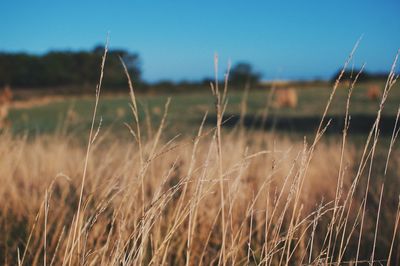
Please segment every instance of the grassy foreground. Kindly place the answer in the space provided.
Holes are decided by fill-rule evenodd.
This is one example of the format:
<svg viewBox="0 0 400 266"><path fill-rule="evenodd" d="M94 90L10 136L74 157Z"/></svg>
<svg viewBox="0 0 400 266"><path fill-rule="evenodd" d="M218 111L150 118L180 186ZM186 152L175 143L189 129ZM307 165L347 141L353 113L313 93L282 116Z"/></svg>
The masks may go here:
<svg viewBox="0 0 400 266"><path fill-rule="evenodd" d="M1 173L0 196L3 202L0 212L0 258L5 265L148 265L223 265L246 264L279 265L367 263L394 264L399 261L400 248L398 227L399 221L399 152L395 147L396 133L391 139L388 149L379 149L379 121L388 96L396 80L395 76L390 76L376 116L376 123L361 147L349 143L346 128L339 143L321 142L327 122L322 115L321 125L314 138L298 142L260 132L249 132L239 125L232 131L223 130L221 126L227 98L224 91L216 86L213 90L217 123L212 129L200 125L194 138L168 138L163 136L168 116L169 100L160 111L159 126L144 135L140 125L147 122L141 119L135 94L131 89L132 121L128 126L133 141L120 140L98 124L97 110L100 90L96 92L95 110L87 148L69 134L62 131L52 135L41 135L31 139L5 132L0 135ZM350 121L345 103L345 126ZM350 100L352 94L352 86L347 92ZM327 111L333 102L328 100Z"/></svg>

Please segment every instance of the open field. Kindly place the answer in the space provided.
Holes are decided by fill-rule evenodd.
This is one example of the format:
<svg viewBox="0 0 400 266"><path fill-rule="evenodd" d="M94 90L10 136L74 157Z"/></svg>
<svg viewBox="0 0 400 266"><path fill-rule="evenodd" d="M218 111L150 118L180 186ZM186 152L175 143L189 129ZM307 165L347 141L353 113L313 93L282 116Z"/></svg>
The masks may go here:
<svg viewBox="0 0 400 266"><path fill-rule="evenodd" d="M0 266L324 266L400 266L400 0L382 1L159 1L1 1L0 54Z"/></svg>
<svg viewBox="0 0 400 266"><path fill-rule="evenodd" d="M28 105L17 105L15 109L11 110L10 117L13 132L18 133L28 132L33 134L42 133L51 133L66 126L73 131L87 130L90 126L94 97L69 97L65 99L58 97L44 100L39 100ZM215 116L214 99L210 89L203 92L153 95L138 95L138 102L140 106L140 115L143 119L147 111L154 125L160 121L165 102L171 96L171 104L167 130L171 129L172 133L194 133L205 112L208 111L210 117ZM318 119L322 114L331 91L330 87L320 88L297 88L298 102L296 108L274 108L274 100L270 98L270 90L250 90L246 104L246 114L253 116L260 115L266 110L269 118L278 117L301 118L312 117ZM115 131L126 131L122 122L132 122L133 118L129 106L128 88L126 95L115 96L109 95L102 98L99 107L99 114L102 118L104 126L113 125ZM373 101L367 97L367 92L371 84L360 84L355 87L350 108L350 115L364 115L374 117L379 105L379 100ZM226 113L237 117L241 114L244 95L244 91L230 91ZM334 115L344 115L346 104L347 88L339 88L332 104L329 114ZM384 115L396 116L400 97L400 87L396 83L383 111ZM385 84L378 84L382 89ZM69 125L64 125L65 121Z"/></svg>
<svg viewBox="0 0 400 266"><path fill-rule="evenodd" d="M42 105L16 109L11 112L14 133L22 133L28 130L31 136L6 132L0 135L1 181L0 197L5 200L0 212L0 257L3 264L102 265L152 264L189 265L231 264L254 265L351 263L355 261L387 264L399 262L400 247L398 227L399 219L399 153L395 139L388 136L382 142L377 130L371 128L371 138L367 140L368 131L357 144L352 143L347 135L338 135L334 142L326 141L322 129L305 141L284 134L255 131L239 125L232 130L222 128L222 107L226 99L206 93L176 95L164 108L168 95L156 96L136 95L138 103L126 96L101 98L87 149L82 143L90 128L95 98L70 98ZM294 109L276 109L271 105L267 115L301 117L322 115L331 90L314 88L299 91L299 105ZM262 112L268 99L268 93L257 91L249 94L248 101L243 101L243 92L229 92L227 113L255 115ZM362 113L380 119L377 113L379 102L370 102L365 95L366 88L355 88L350 114ZM347 90L339 88L328 114L340 114L345 118ZM398 87L393 86L383 115L396 114L400 97ZM200 126L205 111L217 118L214 125ZM133 135L122 122L129 122ZM96 130L101 116L103 121L100 130ZM121 130L128 138L119 138ZM128 103L133 104L133 112L129 111ZM146 108L150 115L146 122ZM182 132L182 136L170 138Z"/></svg>

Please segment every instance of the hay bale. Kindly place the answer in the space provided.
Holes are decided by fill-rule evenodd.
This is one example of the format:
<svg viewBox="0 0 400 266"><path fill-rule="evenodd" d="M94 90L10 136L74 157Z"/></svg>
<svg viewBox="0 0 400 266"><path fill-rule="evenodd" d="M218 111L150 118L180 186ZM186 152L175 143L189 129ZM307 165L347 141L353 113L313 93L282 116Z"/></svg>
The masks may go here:
<svg viewBox="0 0 400 266"><path fill-rule="evenodd" d="M377 101L381 96L381 91L380 87L376 85L373 85L369 87L367 93L367 98L372 101Z"/></svg>
<svg viewBox="0 0 400 266"><path fill-rule="evenodd" d="M11 90L10 86L6 85L4 89L0 94L0 129L3 128L4 128L10 125L10 123L7 119L9 111L9 107L13 96L12 90Z"/></svg>
<svg viewBox="0 0 400 266"><path fill-rule="evenodd" d="M4 89L0 94L0 104L7 104L11 102L13 95L12 91L10 87L11 86L6 85Z"/></svg>
<svg viewBox="0 0 400 266"><path fill-rule="evenodd" d="M285 107L294 108L297 106L298 100L297 93L295 89L291 88L286 88L282 89L278 89L276 92L275 105L279 108Z"/></svg>

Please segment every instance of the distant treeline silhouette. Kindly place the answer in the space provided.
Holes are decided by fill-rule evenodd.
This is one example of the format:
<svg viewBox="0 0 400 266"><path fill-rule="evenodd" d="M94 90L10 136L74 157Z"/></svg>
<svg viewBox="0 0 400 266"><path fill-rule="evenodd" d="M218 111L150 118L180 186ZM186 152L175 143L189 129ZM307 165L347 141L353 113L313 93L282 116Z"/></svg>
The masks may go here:
<svg viewBox="0 0 400 266"><path fill-rule="evenodd" d="M360 82L377 81L383 81L387 79L389 74L388 72L379 72L373 73L363 70L365 71L362 71L358 78L359 83ZM351 70L346 70L343 74L343 75L341 79L343 81L349 80L347 81L353 80L360 71L360 69L355 69ZM335 82L338 78L342 70L338 70L331 78L331 82Z"/></svg>
<svg viewBox="0 0 400 266"><path fill-rule="evenodd" d="M0 87L10 86L14 89L48 89L61 91L61 87L70 91L72 86L76 92L87 89L91 89L98 83L100 72L101 59L104 52L104 46L98 46L90 51L51 51L42 55L38 55L25 53L18 53L0 52ZM156 83L148 84L141 79L140 59L138 53L132 53L121 49L115 50L110 49L108 52L104 73L103 85L115 89L127 87L127 80L121 63L119 57L123 59L128 69L130 75L135 84L136 89L143 90L185 91L189 89L194 90L209 88L210 82L214 82L215 78L208 78L198 81L187 81L175 82L171 80L162 80ZM261 77L260 73L254 71L250 63L244 62L239 62L231 68L229 78L229 83L232 89L238 88L242 89L246 84L258 85Z"/></svg>
<svg viewBox="0 0 400 266"><path fill-rule="evenodd" d="M72 87L77 92L92 89L98 83L100 72L101 59L104 51L104 46L97 46L89 51L51 51L41 55L37 55L25 53L20 53L0 52L0 86L3 87L7 85L14 89L59 89L60 92L62 87L70 92ZM188 81L174 82L170 80L163 80L156 83L148 84L141 79L140 59L138 54L121 49L110 49L107 56L104 74L103 85L115 89L122 88L126 89L127 81L119 57L123 59L134 82L136 89L142 90L169 91L183 91L209 88L210 82L214 82L214 78L208 78L198 81ZM239 62L231 68L229 76L229 85L231 89L243 89L245 86L260 87L261 73L255 71L250 63L246 62ZM369 81L386 80L388 73L371 73L364 70L357 80L360 82ZM354 79L359 70L357 69L345 71L341 81ZM338 78L340 71L338 71L330 78L333 82ZM293 82L290 86L296 86L297 82ZM306 83L311 83L314 81L307 81ZM305 82L299 82L300 85Z"/></svg>
<svg viewBox="0 0 400 266"><path fill-rule="evenodd" d="M41 88L46 87L69 86L91 87L99 82L100 68L101 60L104 50L104 46L98 46L90 51L52 51L42 55L35 55L24 53L10 53L0 52L0 86L8 85L14 88ZM123 59L133 80L140 83L140 63L138 54L129 52L125 50L118 49L108 51L105 68L103 85L108 86L117 87L126 86L127 82L119 57Z"/></svg>

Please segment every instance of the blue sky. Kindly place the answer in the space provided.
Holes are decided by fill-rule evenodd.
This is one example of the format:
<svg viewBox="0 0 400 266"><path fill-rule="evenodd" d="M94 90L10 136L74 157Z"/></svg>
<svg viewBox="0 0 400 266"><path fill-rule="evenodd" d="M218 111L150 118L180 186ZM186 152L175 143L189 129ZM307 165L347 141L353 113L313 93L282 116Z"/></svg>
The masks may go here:
<svg viewBox="0 0 400 266"><path fill-rule="evenodd" d="M87 0L51 1L38 0L28 1L1 1L0 51L23 51L33 53L41 53L56 49L92 49L95 45L104 43L108 30L110 34L110 48L126 48L141 55L143 75L146 80L155 81L164 79L183 80L196 80L208 76L213 76L213 56L215 52L219 53L221 69L230 58L233 64L240 61L250 62L256 70L262 73L264 79L306 79L330 77L341 66L358 38L363 34L363 39L354 60L356 66L366 62L368 71L384 71L389 70L395 54L400 47L400 1L313 1L211 1L207 0L199 1L184 0L170 1L91 1Z"/></svg>

